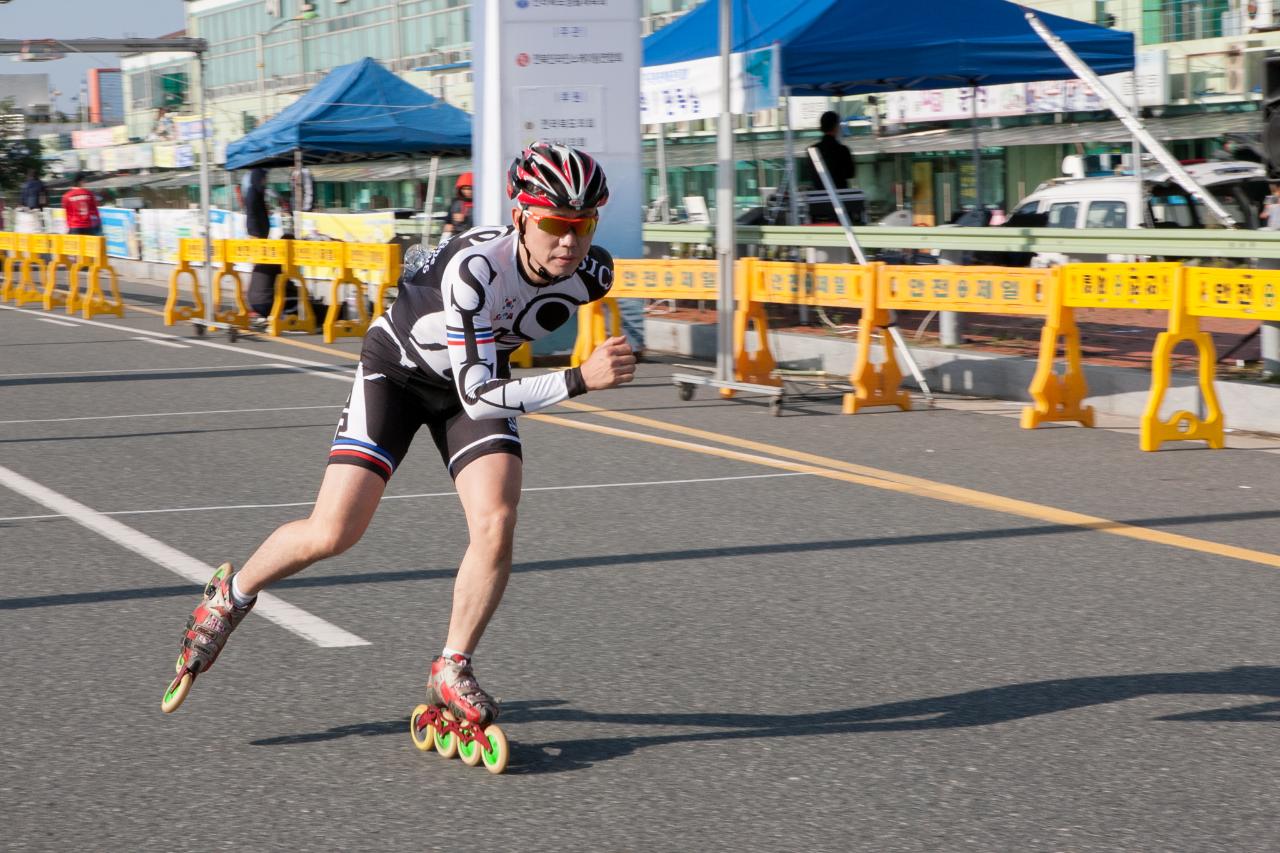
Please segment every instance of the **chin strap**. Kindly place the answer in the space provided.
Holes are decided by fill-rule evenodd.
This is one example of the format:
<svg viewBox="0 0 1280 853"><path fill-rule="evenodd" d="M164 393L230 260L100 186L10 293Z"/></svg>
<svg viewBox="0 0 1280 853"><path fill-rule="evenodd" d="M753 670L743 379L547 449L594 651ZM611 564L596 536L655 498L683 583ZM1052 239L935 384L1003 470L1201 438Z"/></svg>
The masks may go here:
<svg viewBox="0 0 1280 853"><path fill-rule="evenodd" d="M526 219L522 208L520 219L519 230L519 246L524 251L526 267L535 275L546 280L547 285L554 284L572 277L575 271L565 275L556 276L552 274L545 268L535 262L530 251L524 241Z"/></svg>

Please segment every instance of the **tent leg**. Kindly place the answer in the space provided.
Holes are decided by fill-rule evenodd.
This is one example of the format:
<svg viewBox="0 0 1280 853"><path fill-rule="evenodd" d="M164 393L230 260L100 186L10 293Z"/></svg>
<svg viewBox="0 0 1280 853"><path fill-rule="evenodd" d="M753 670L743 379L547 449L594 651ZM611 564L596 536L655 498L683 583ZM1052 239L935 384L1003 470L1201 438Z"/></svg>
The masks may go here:
<svg viewBox="0 0 1280 853"><path fill-rule="evenodd" d="M427 196L424 202L424 208L425 230L423 243L427 246L431 245L433 220L433 211L439 162L439 155L433 155L431 162L428 180Z"/></svg>

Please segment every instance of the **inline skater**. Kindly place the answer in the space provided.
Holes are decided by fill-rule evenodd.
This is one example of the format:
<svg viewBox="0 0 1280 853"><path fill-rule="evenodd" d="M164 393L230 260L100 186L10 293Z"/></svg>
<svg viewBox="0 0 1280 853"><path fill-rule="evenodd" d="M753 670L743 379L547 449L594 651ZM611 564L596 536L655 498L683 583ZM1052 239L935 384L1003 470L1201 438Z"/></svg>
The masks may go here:
<svg viewBox="0 0 1280 853"><path fill-rule="evenodd" d="M508 170L507 194L515 203L510 227L476 227L442 242L432 253L415 246L405 256L396 302L366 333L351 395L340 419L316 503L309 517L283 525L268 537L238 572L225 563L210 581L184 632L177 673L161 707L168 712L180 705L196 675L212 666L230 633L252 609L259 591L355 544L364 533L392 476L420 426L426 426L458 491L471 538L455 579L451 616L443 650L430 664L428 701L483 729L498 715L497 704L476 680L470 659L508 584L522 472L522 449L516 418L587 392L615 387L634 379L635 358L623 337L609 338L578 368L511 379L508 357L520 344L541 338L570 320L579 305L605 297L614 279L610 253L591 243L600 210L610 196L602 169L587 153L564 146L536 141L515 159Z"/></svg>

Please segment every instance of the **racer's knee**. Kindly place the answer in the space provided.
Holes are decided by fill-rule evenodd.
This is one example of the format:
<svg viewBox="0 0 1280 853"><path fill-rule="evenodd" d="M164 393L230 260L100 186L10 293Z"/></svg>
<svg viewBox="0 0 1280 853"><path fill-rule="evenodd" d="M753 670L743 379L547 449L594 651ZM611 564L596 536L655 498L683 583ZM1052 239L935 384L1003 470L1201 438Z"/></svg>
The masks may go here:
<svg viewBox="0 0 1280 853"><path fill-rule="evenodd" d="M509 558L512 552L514 536L517 519L517 511L515 506L499 505L473 514L469 521L469 531L472 545L481 548L494 555Z"/></svg>
<svg viewBox="0 0 1280 853"><path fill-rule="evenodd" d="M341 554L355 545L364 533L364 526L352 524L333 524L323 523L314 518L309 520L307 531L308 542L312 551L313 560L317 561Z"/></svg>

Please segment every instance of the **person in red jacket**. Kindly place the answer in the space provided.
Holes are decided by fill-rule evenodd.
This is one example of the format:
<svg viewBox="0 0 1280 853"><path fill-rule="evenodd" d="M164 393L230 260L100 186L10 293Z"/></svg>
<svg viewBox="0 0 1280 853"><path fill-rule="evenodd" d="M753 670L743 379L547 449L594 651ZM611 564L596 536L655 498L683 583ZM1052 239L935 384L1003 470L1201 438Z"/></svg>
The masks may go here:
<svg viewBox="0 0 1280 853"><path fill-rule="evenodd" d="M96 198L93 192L83 187L84 177L82 172L75 176L72 187L62 196L62 205L65 215L69 234L101 236L101 221Z"/></svg>

